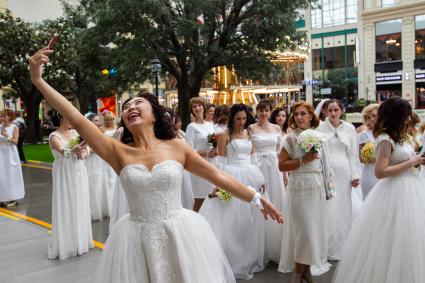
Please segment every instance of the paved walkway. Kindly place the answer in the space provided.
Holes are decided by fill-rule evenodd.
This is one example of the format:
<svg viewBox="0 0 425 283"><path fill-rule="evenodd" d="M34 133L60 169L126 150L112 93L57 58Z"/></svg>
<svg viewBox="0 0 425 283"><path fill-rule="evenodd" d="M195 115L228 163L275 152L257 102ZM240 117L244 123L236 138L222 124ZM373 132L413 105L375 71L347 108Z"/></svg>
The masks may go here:
<svg viewBox="0 0 425 283"><path fill-rule="evenodd" d="M62 261L54 260L47 260L47 245L49 235L47 229L39 226L51 223L51 164L30 163L23 166L23 171L26 189L25 200L19 201L19 207L8 209L21 215L31 217L31 221L40 221L40 225L32 224L25 220L5 215L0 210L0 282L56 282L71 283L94 282L95 273L102 249L94 249L88 254L78 257ZM238 280L238 283L244 282L261 283L289 283L291 274L278 273L276 265L271 265L264 271L256 274L251 281ZM101 222L92 222L94 239L103 244L106 240L109 221L105 220ZM331 272L315 278L317 283L330 283L334 268Z"/></svg>

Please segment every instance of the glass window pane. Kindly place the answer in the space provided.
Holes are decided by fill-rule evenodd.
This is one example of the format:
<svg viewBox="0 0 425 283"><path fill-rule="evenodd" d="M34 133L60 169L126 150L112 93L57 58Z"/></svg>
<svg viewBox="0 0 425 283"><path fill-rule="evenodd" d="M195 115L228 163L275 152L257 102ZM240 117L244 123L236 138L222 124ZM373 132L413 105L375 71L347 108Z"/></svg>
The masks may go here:
<svg viewBox="0 0 425 283"><path fill-rule="evenodd" d="M321 51L321 49L313 49L312 52L312 60L313 66L312 64L313 70L313 71L317 70L321 70L322 68Z"/></svg>
<svg viewBox="0 0 425 283"><path fill-rule="evenodd" d="M357 23L357 0L347 0L346 3L346 9L347 13L346 22L348 24L353 23Z"/></svg>
<svg viewBox="0 0 425 283"><path fill-rule="evenodd" d="M395 0L381 0L381 7L389 7L395 5Z"/></svg>
<svg viewBox="0 0 425 283"><path fill-rule="evenodd" d="M356 48L355 45L351 45L347 46L347 67L350 68L355 66L355 52Z"/></svg>
<svg viewBox="0 0 425 283"><path fill-rule="evenodd" d="M415 47L416 60L417 59L425 59L425 29L421 29L423 30L416 30Z"/></svg>
<svg viewBox="0 0 425 283"><path fill-rule="evenodd" d="M425 15L419 15L421 16L416 16L415 21L416 21L415 25L417 30L420 29L425 29Z"/></svg>
<svg viewBox="0 0 425 283"><path fill-rule="evenodd" d="M312 6L311 13L312 29L322 28L322 10L319 8L313 8Z"/></svg>
<svg viewBox="0 0 425 283"><path fill-rule="evenodd" d="M401 60L401 33L395 33L391 34L376 36L376 62L385 62L390 61Z"/></svg>
<svg viewBox="0 0 425 283"><path fill-rule="evenodd" d="M345 68L345 47L343 46L339 46L341 47L335 47L333 48L334 54L334 68Z"/></svg>
<svg viewBox="0 0 425 283"><path fill-rule="evenodd" d="M394 20L387 21L383 22L380 22L376 23L376 36L388 34L399 33L401 33L402 29L402 21L401 19L398 19Z"/></svg>

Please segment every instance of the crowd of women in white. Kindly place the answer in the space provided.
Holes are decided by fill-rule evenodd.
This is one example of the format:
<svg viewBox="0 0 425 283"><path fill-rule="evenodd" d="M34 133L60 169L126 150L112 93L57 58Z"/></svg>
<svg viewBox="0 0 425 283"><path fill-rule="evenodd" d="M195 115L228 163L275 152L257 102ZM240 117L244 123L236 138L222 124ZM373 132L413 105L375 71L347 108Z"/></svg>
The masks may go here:
<svg viewBox="0 0 425 283"><path fill-rule="evenodd" d="M66 117L58 116L61 125L50 137L50 143L55 159L53 171L53 231L49 248L49 258L65 258L85 253L93 245L90 219L99 220L108 215L111 219L111 232L101 264L100 282L134 282L139 278L148 278L145 282L234 282L234 278L250 279L270 262L275 262L280 272L293 272L292 282L314 282L313 276L329 271L329 260L341 260L334 282L400 282L409 277L409 282L422 282L425 278L425 269L421 268L420 252L425 250L420 235L425 236L425 219L417 200L425 200L425 194L418 190L422 181L414 166L424 164L425 158L414 154L422 142L415 129L418 119L412 114L409 104L401 99L391 99L378 110L379 105L368 105L363 111L364 124L357 131L353 125L342 120L343 104L337 100L327 100L315 114L312 106L305 102L294 103L290 118L285 108L274 109L269 100L261 100L256 108L256 121L250 108L238 103L231 107L206 105L202 98L192 98L190 104L193 120L187 127L185 135L180 129L180 121L172 111L165 112L148 93L124 102L122 127L118 134L106 115L102 128L103 136L115 137L122 142L107 140L93 130L98 126L98 116L88 115L93 124L81 120L79 113L41 78L41 65L47 62L51 50L43 49L33 56L30 62L33 81L48 101ZM305 153L297 141L300 134L306 129L315 129L327 140L322 151ZM358 151L369 141L377 144L377 163L361 164ZM94 153L85 141L72 148L67 145L76 134L68 121L72 123L89 144L111 167ZM407 246L421 245L417 251L406 251L402 246L390 252L393 242L411 240ZM199 213L182 216L180 220L172 218L182 205ZM336 196L327 200L327 176L332 176ZM137 147L146 148L143 158L135 152L128 158L128 144ZM180 158L180 153L185 155L184 169L180 175L174 162ZM393 207L394 225L385 220L388 207ZM361 209L352 229L353 207ZM140 231L127 225L128 221L141 222ZM398 186L404 186L403 190L411 189L415 196L396 191ZM183 138L192 149L170 140ZM277 222L265 221L261 213L272 216ZM159 141L156 148L149 151L149 141ZM155 136L148 140L142 131L152 131ZM281 225L278 210L285 215L285 224ZM362 233L369 233L370 240L366 245ZM408 266L394 263L407 258ZM374 142L373 129L381 129ZM156 160L150 170L145 161ZM159 162L153 157L165 155L165 160ZM412 225L421 225L420 231L412 231ZM221 188L232 193L224 198ZM330 168L322 161L326 158L330 160ZM406 132L411 135L407 141L403 136ZM187 262L183 254L195 261ZM317 114L325 114L323 122ZM385 180L379 183L374 175ZM357 197L363 191L363 199ZM361 270L366 261L369 265ZM391 199L382 200L385 195ZM365 199L365 205L359 205Z"/></svg>

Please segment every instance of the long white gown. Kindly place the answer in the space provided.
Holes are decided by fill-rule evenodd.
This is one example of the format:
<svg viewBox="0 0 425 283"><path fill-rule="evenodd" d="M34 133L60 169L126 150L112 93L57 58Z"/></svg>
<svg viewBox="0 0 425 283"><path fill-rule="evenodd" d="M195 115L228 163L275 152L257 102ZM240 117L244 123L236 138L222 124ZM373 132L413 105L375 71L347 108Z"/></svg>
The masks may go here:
<svg viewBox="0 0 425 283"><path fill-rule="evenodd" d="M333 173L333 181L336 193L336 197L327 201L327 219L328 255L329 259L339 260L341 251L344 245L352 224L352 187L351 180L360 179L359 167L358 146L356 133L353 125L344 121L337 127L333 126L327 118L317 129L326 136L330 150L330 156Z"/></svg>
<svg viewBox="0 0 425 283"><path fill-rule="evenodd" d="M209 133L214 133L215 129L213 123L205 122L201 124L193 122L187 126L186 130L185 139L188 144L192 146L195 150L202 151L209 151L212 147L208 143L207 137ZM191 184L194 198L205 199L212 190L213 189L213 185L207 181L195 175L191 174ZM211 162L211 159L204 157L207 161Z"/></svg>
<svg viewBox="0 0 425 283"><path fill-rule="evenodd" d="M351 244L345 246L333 280L334 283L351 283L368 282L397 283L401 282L418 283L425 282L425 243L424 239L425 231L425 193L424 186L425 178L421 177L416 168L410 168L395 176L380 179L366 199L362 210L354 222L353 226L347 240ZM378 155L388 157L391 165L399 164L411 158L415 153L409 145L396 143L386 134L382 134L376 140Z"/></svg>
<svg viewBox="0 0 425 283"><path fill-rule="evenodd" d="M109 221L109 231L112 231L112 228L115 223L123 216L129 212L128 204L127 199L121 184L120 178L116 178L116 182L114 188L114 193L113 197L112 210Z"/></svg>
<svg viewBox="0 0 425 283"><path fill-rule="evenodd" d="M327 260L327 239L326 228L327 224L326 201L326 194L324 185L323 170L321 165L321 161L317 159L291 172L287 188L287 195L288 201L285 226L283 230L282 244L280 261L278 271L283 272L292 272L294 266L294 262L310 265L319 265L324 264ZM305 155L305 153L297 142L297 138L301 132L297 129L287 134L283 142L283 146L291 159L298 159Z"/></svg>
<svg viewBox="0 0 425 283"><path fill-rule="evenodd" d="M366 164L363 164L361 174L360 182L363 195L363 199L365 200L368 195L377 182L378 180L375 175L375 163L370 163ZM359 136L358 141L359 139L359 145L363 145L367 143L374 143L374 138L373 133L371 130L367 129L366 130L362 132Z"/></svg>
<svg viewBox="0 0 425 283"><path fill-rule="evenodd" d="M75 155L66 157L52 148L52 153L55 159L53 164L52 179L52 233L49 240L48 253L48 259L54 259L58 258L62 260L70 257L74 257L88 252L89 248L93 248L93 240L91 223L88 179L84 161L77 159ZM64 148L67 148L69 141L56 131L49 135L49 142L53 136L58 137ZM76 132L72 130L72 136L77 136Z"/></svg>
<svg viewBox="0 0 425 283"><path fill-rule="evenodd" d="M4 128L7 133L8 138L1 136L0 139L0 202L6 202L18 200L24 198L25 192L24 188L24 184L20 160L18 152L16 145L9 143L7 139L13 137L14 128L16 127L13 123L9 126ZM2 131L3 127L1 124L0 131Z"/></svg>
<svg viewBox="0 0 425 283"><path fill-rule="evenodd" d="M231 268L211 228L202 216L190 210L182 208L181 199L181 189L183 172L184 168L181 163L173 160L166 160L156 164L151 170L142 164L129 164L122 169L120 176L122 185L128 200L130 214L124 216L114 225L103 252L99 268L97 283L200 283L214 283L235 282Z"/></svg>
<svg viewBox="0 0 425 283"><path fill-rule="evenodd" d="M247 280L252 278L254 272L258 272L264 269L265 235L265 221L259 209L255 205L244 202L236 198L232 197L230 201L226 202L218 198L210 198L206 199L199 212L202 215L207 219L219 241L232 268L235 277ZM227 146L227 163L222 170L228 173L244 184L258 190L265 184L264 179L258 167L250 163L250 157L252 146L250 139L233 139Z"/></svg>
<svg viewBox="0 0 425 283"><path fill-rule="evenodd" d="M253 134L252 137L256 152L259 167L265 179L265 197L280 211L285 215L286 191L283 182L283 176L278 167L278 153L281 135L278 133L265 133L261 134ZM282 236L282 230L283 226L274 221L266 221L266 239L265 260L279 263L281 250Z"/></svg>
<svg viewBox="0 0 425 283"><path fill-rule="evenodd" d="M105 161L99 157L96 153L91 153L89 157L85 161L86 168L88 176L89 188L90 193L90 197L91 219L96 221L101 220L105 217L110 216L110 196L108 192L108 188L109 182L105 173L105 165Z"/></svg>

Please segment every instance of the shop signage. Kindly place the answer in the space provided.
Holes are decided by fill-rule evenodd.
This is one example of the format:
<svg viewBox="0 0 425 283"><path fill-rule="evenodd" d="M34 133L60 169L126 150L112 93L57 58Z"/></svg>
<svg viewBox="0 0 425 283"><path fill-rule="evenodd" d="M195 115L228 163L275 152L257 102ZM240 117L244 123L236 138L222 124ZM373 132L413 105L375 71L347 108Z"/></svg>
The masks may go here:
<svg viewBox="0 0 425 283"><path fill-rule="evenodd" d="M417 79L425 79L425 73L418 73L420 74L416 74L415 77Z"/></svg>
<svg viewBox="0 0 425 283"><path fill-rule="evenodd" d="M382 76L376 77L376 82L382 82L397 81L401 81L402 79L402 75L393 75L391 76Z"/></svg>
<svg viewBox="0 0 425 283"><path fill-rule="evenodd" d="M323 95L330 95L332 93L332 89L330 88L321 88L320 90L320 94Z"/></svg>
<svg viewBox="0 0 425 283"><path fill-rule="evenodd" d="M322 85L323 83L323 81L321 80L305 80L301 83L303 83L303 85Z"/></svg>

